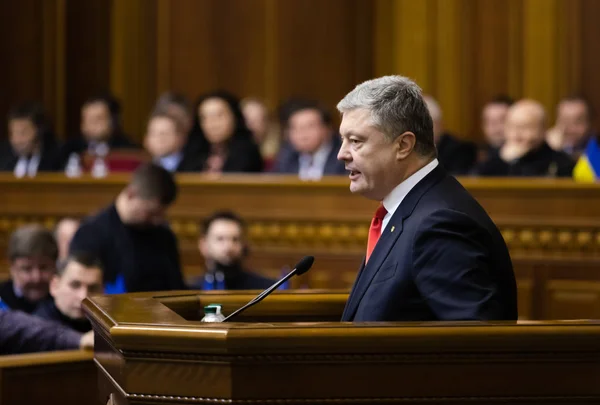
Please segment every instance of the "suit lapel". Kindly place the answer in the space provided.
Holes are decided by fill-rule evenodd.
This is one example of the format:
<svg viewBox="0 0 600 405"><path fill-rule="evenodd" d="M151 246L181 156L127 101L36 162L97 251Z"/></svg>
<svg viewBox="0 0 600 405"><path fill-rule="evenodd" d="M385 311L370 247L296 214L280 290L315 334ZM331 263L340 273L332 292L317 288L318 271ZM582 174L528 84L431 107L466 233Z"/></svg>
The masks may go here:
<svg viewBox="0 0 600 405"><path fill-rule="evenodd" d="M411 215L418 202L427 190L447 176L445 170L439 165L431 172L410 191L399 206L386 227L383 231L375 247L368 263L361 271L349 297L343 314L342 321L351 321L355 315L359 305L371 282L377 273L390 252L396 241L402 232L404 219Z"/></svg>

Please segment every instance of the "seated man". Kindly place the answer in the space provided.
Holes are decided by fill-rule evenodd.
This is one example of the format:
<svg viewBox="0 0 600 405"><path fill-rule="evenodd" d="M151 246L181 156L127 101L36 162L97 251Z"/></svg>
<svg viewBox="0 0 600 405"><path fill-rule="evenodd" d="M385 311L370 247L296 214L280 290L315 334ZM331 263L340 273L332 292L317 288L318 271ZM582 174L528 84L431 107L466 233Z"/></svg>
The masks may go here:
<svg viewBox="0 0 600 405"><path fill-rule="evenodd" d="M592 108L588 100L581 96L575 95L561 99L557 107L556 124L554 128L550 129L546 135L546 140L551 147L558 151L563 151L568 154L574 159L578 159L584 151L589 142L595 135L592 125L593 114Z"/></svg>
<svg viewBox="0 0 600 405"><path fill-rule="evenodd" d="M140 166L133 174L129 184L117 197L115 202L95 216L84 221L71 242L70 252L86 252L99 258L104 272L105 291L110 293L170 290L186 288L181 275L179 254L176 237L166 223L165 212L174 201L177 194L177 187L171 173L159 166L150 163Z"/></svg>
<svg viewBox="0 0 600 405"><path fill-rule="evenodd" d="M38 172L47 171L55 171L60 169L60 164L56 147L47 139L51 136L42 107L35 103L27 103L14 107L9 113L8 119L9 145L5 147L0 158L0 171L12 171L16 177L35 177Z"/></svg>
<svg viewBox="0 0 600 405"><path fill-rule="evenodd" d="M61 155L63 167L67 167L71 162L74 156L107 157L111 150L126 149L131 149L136 147L123 133L120 126L120 104L111 96L103 95L92 97L85 101L81 109L81 136L71 139L65 143Z"/></svg>
<svg viewBox="0 0 600 405"><path fill-rule="evenodd" d="M93 331L82 334L60 325L54 323L20 311L6 311L0 310L0 355L19 354L37 352L94 348L94 338Z"/></svg>
<svg viewBox="0 0 600 405"><path fill-rule="evenodd" d="M185 148L187 143L188 135L177 119L172 116L165 113L156 113L149 119L147 131L144 140L144 145L146 149L151 155L154 162L170 172L198 172L202 171L202 166L198 158Z"/></svg>
<svg viewBox="0 0 600 405"><path fill-rule="evenodd" d="M80 223L78 219L69 217L65 217L58 221L55 227L54 234L58 246L59 254L58 260L64 260L68 255L69 246L74 235L79 227Z"/></svg>
<svg viewBox="0 0 600 405"><path fill-rule="evenodd" d="M550 177L571 176L574 165L573 161L567 154L552 150L545 141L546 123L546 115L543 107L540 103L530 100L521 100L513 105L508 112L505 130L505 142L498 153L492 155L476 169L476 173L483 176L543 176Z"/></svg>
<svg viewBox="0 0 600 405"><path fill-rule="evenodd" d="M241 218L231 212L224 211L215 213L202 222L202 233L198 243L198 247L205 260L206 266L206 272L203 279L194 284L194 288L205 290L241 290L264 289L272 285L274 281L245 270L243 264L243 260L247 250L245 238L245 225Z"/></svg>
<svg viewBox="0 0 600 405"><path fill-rule="evenodd" d="M41 301L48 297L49 283L56 270L56 262L58 254L58 249L52 233L40 225L25 225L14 231L9 239L8 253L10 265L11 280L0 284L0 306L14 310L19 310L29 313L33 312Z"/></svg>
<svg viewBox="0 0 600 405"><path fill-rule="evenodd" d="M329 114L315 103L299 100L289 106L284 124L289 143L283 146L277 157L273 171L277 173L297 173L301 179L312 180L318 180L324 175L341 175L346 174L344 165L336 159L340 144L340 139L331 126L331 118Z"/></svg>
<svg viewBox="0 0 600 405"><path fill-rule="evenodd" d="M73 253L60 263L55 274L50 283L50 293L52 297L39 304L34 314L41 318L59 323L81 333L91 331L91 324L83 312L82 301L91 293L103 293L101 263L93 256L83 253Z"/></svg>
<svg viewBox="0 0 600 405"><path fill-rule="evenodd" d="M492 154L496 154L504 142L505 138L505 123L508 110L513 103L512 99L506 96L499 95L485 104L482 110L481 120L484 142L481 146L478 161L485 161Z"/></svg>
<svg viewBox="0 0 600 405"><path fill-rule="evenodd" d="M475 163L477 156L477 149L475 144L465 141L459 139L445 130L441 108L435 99L425 94L424 98L433 121L434 141L437 149L438 159L441 164L450 174L457 175L464 175L469 173Z"/></svg>

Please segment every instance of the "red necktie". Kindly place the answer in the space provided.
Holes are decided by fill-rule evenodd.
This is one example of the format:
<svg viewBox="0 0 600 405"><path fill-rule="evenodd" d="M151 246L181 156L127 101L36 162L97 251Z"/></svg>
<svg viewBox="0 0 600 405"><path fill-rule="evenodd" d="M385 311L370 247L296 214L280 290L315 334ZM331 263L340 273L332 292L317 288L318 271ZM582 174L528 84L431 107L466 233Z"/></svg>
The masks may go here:
<svg viewBox="0 0 600 405"><path fill-rule="evenodd" d="M375 213L374 217L373 217L369 231L367 248L366 259L365 263L367 263L380 237L382 230L382 226L383 220L387 212L382 203Z"/></svg>

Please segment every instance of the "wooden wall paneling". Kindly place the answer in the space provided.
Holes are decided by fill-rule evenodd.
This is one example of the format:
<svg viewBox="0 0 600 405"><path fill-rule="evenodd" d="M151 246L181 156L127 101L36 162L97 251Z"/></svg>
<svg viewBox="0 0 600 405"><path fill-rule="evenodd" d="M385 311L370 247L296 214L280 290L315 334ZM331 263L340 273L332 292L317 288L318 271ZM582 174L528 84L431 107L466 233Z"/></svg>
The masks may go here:
<svg viewBox="0 0 600 405"><path fill-rule="evenodd" d="M83 102L89 97L97 93L108 91L110 87L110 23L113 0L66 0L65 18L66 22L65 65L65 110L66 128L65 137L74 137L80 135L80 109Z"/></svg>
<svg viewBox="0 0 600 405"><path fill-rule="evenodd" d="M0 1L0 53L4 59L0 66L0 86L1 90L0 101L0 134L6 135L6 115L13 104L28 100L34 100L43 101L44 89L44 43L43 38L44 0L25 0L21 1Z"/></svg>
<svg viewBox="0 0 600 405"><path fill-rule="evenodd" d="M581 9L581 26L582 30L581 51L581 76L582 88L580 89L591 101L596 111L595 120L596 128L600 128L599 112L600 108L600 73L600 46L598 40L600 37L600 24L598 24L598 16L600 16L600 2L593 0L582 0Z"/></svg>
<svg viewBox="0 0 600 405"><path fill-rule="evenodd" d="M66 127L65 94L65 37L66 29L65 25L66 9L66 0L51 0L43 2L43 19L42 23L43 31L43 102L47 112L52 119L55 132L60 136L64 134Z"/></svg>
<svg viewBox="0 0 600 405"><path fill-rule="evenodd" d="M111 12L111 60L110 77L111 91L122 101L122 122L124 130L131 138L141 143L145 133L147 119L157 96L156 81L156 19L157 7L156 0L130 0L126 1L114 1Z"/></svg>
<svg viewBox="0 0 600 405"><path fill-rule="evenodd" d="M394 22L395 18L394 11L395 0L374 0L373 21L373 76L378 77L397 73L395 70L395 56L394 54L396 49L394 31Z"/></svg>
<svg viewBox="0 0 600 405"><path fill-rule="evenodd" d="M372 3L364 0L332 0L325 2L318 0L306 0L293 2L280 2L277 11L277 17L279 40L277 54L279 71L278 84L280 100L295 96L314 98L319 100L332 111L339 100L360 82L372 77L371 64L365 64L361 55L368 55L372 60L372 32L371 25L372 13L364 10L372 10Z"/></svg>
<svg viewBox="0 0 600 405"><path fill-rule="evenodd" d="M173 25L171 18L171 0L156 0L156 5L157 9L156 14L156 90L159 95L164 92L170 90L171 82L171 49L170 44L172 32L171 29Z"/></svg>

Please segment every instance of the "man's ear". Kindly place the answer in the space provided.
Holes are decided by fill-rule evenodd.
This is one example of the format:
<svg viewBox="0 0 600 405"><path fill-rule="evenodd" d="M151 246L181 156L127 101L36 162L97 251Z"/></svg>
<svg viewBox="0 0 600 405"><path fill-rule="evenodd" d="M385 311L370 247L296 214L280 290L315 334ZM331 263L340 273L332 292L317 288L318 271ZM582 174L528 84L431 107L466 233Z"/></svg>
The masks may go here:
<svg viewBox="0 0 600 405"><path fill-rule="evenodd" d="M416 143L416 138L415 134L409 131L406 131L397 137L394 141L394 145L396 149L396 158L399 160L404 160L410 155L414 148Z"/></svg>
<svg viewBox="0 0 600 405"><path fill-rule="evenodd" d="M55 297L58 292L60 280L59 276L55 274L52 278L49 285L49 291L51 296L54 297Z"/></svg>
<svg viewBox="0 0 600 405"><path fill-rule="evenodd" d="M198 249L201 254L205 257L206 257L207 253L207 243L205 237L200 237L198 240Z"/></svg>

